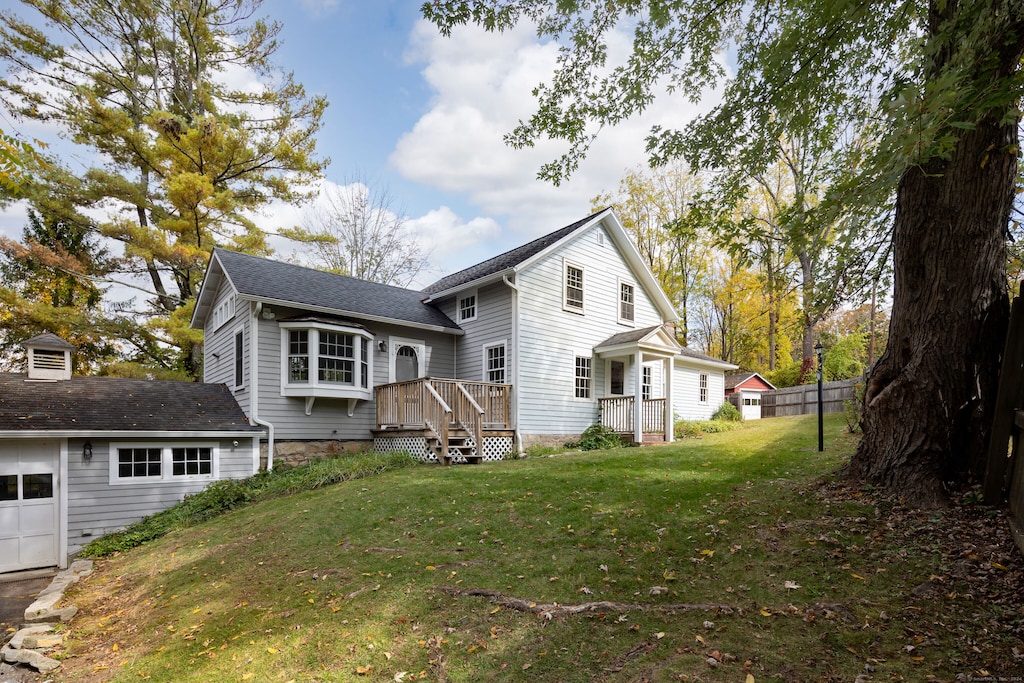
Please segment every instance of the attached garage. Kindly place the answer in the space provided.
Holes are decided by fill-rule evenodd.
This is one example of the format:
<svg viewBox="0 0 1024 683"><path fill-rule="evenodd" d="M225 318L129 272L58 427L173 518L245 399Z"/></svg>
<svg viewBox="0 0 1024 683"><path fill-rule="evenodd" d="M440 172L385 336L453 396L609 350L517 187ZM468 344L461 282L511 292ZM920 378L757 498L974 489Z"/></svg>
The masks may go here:
<svg viewBox="0 0 1024 683"><path fill-rule="evenodd" d="M0 441L0 573L59 564L60 542L60 506L62 502L60 487L60 443L57 439Z"/></svg>
<svg viewBox="0 0 1024 683"><path fill-rule="evenodd" d="M226 385L104 377L71 376L71 345L48 333L27 342L28 374L0 373L0 573L52 566L67 567L68 557L92 540L173 505L219 479L246 477L258 472L261 429L250 424Z"/></svg>

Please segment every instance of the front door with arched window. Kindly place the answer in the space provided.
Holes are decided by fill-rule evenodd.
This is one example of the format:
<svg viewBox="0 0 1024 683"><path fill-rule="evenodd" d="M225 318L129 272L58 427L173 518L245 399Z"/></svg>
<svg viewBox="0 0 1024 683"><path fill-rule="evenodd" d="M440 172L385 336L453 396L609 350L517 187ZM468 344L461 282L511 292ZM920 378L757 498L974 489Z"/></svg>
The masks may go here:
<svg viewBox="0 0 1024 683"><path fill-rule="evenodd" d="M427 375L427 362L426 343L422 340L398 337L390 337L388 341L389 351L389 382L402 382L417 379Z"/></svg>
<svg viewBox="0 0 1024 683"><path fill-rule="evenodd" d="M420 376L419 367L419 357L416 348L410 345L401 345L396 349L395 368L395 382L401 382L415 379Z"/></svg>

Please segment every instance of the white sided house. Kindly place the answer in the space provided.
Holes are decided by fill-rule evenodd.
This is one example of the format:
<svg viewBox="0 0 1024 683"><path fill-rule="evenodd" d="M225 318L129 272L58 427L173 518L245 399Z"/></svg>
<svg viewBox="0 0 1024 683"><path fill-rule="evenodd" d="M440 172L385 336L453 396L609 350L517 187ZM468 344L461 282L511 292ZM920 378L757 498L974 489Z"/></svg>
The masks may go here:
<svg viewBox="0 0 1024 683"><path fill-rule="evenodd" d="M66 568L68 557L90 541L173 505L218 479L247 477L258 471L261 428L252 427L226 387L217 384L71 376L71 345L52 334L44 334L25 343L28 354L28 374L0 373L0 573L55 565Z"/></svg>
<svg viewBox="0 0 1024 683"><path fill-rule="evenodd" d="M565 442L599 421L637 441L672 440L673 419L707 419L724 401L724 373L735 366L679 346L674 334L675 310L612 211L604 210L513 250L443 278L418 292L218 249L214 250L191 324L205 332L205 381L227 384L251 421L267 428L271 450L279 456L284 442L374 441L378 449L404 449L427 460L497 460L531 442Z"/></svg>

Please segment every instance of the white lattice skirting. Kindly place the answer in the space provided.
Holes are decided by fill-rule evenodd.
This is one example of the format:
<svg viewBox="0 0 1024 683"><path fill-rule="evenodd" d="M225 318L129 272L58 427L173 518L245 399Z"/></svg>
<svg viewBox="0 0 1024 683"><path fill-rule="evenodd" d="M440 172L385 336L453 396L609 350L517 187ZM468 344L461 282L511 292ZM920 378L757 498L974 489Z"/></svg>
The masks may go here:
<svg viewBox="0 0 1024 683"><path fill-rule="evenodd" d="M437 462L436 456L429 450L426 437L420 436L377 436L374 440L374 449L379 452L393 452L404 451L415 457L427 462ZM499 461L514 450L514 439L510 436L484 436L483 443L482 461ZM466 462L462 455L453 449L450 453L456 462Z"/></svg>

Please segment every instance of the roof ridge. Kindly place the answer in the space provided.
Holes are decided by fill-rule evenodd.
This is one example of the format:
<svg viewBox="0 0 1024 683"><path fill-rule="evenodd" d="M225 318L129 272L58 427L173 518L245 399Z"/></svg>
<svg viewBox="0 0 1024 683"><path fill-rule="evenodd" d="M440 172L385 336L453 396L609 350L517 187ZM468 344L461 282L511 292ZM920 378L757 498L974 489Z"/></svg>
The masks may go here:
<svg viewBox="0 0 1024 683"><path fill-rule="evenodd" d="M597 216L609 210L610 207L605 207L585 217L558 229L540 236L528 242L450 274L442 277L423 288L424 293L431 294L476 280L503 269L517 265L547 247L551 238L562 233L553 243L571 234L591 221ZM503 268L489 270L485 267L489 264L499 264L509 257L521 251L523 257L511 261ZM479 275L465 276L471 271L479 271Z"/></svg>
<svg viewBox="0 0 1024 683"><path fill-rule="evenodd" d="M215 247L214 251L226 252L230 254L260 261L264 261L283 266L299 269L313 273L318 273L361 283L412 293L424 294L423 290L380 282L343 274L319 268L271 258L258 256L221 247Z"/></svg>

